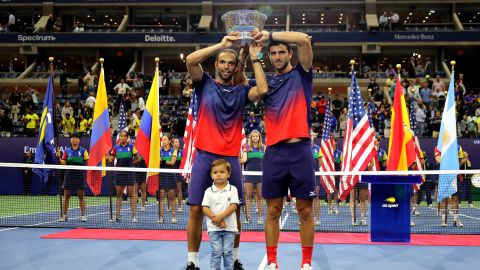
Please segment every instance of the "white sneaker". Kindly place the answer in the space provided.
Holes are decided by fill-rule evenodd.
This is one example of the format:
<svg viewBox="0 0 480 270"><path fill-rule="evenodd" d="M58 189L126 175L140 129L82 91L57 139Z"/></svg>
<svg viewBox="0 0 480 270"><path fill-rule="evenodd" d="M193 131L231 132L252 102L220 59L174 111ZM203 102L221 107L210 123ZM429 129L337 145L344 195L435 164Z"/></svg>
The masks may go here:
<svg viewBox="0 0 480 270"><path fill-rule="evenodd" d="M257 224L260 225L264 224L264 221L262 217L259 217L257 221Z"/></svg>
<svg viewBox="0 0 480 270"><path fill-rule="evenodd" d="M443 227L447 227L448 225L445 221L445 216L443 213L441 216L441 226Z"/></svg>
<svg viewBox="0 0 480 270"><path fill-rule="evenodd" d="M178 208L178 212L183 212L183 210L181 206Z"/></svg>
<svg viewBox="0 0 480 270"><path fill-rule="evenodd" d="M164 219L165 218L162 217L158 218L157 223L164 223Z"/></svg>
<svg viewBox="0 0 480 270"><path fill-rule="evenodd" d="M314 223L314 225L319 226L321 223L319 218L315 218Z"/></svg>
<svg viewBox="0 0 480 270"><path fill-rule="evenodd" d="M352 223L351 221L352 226L358 226L358 222L357 222L353 220L352 219Z"/></svg>
<svg viewBox="0 0 480 270"><path fill-rule="evenodd" d="M367 226L368 224L366 218L362 218L361 221L360 225L361 224L363 226Z"/></svg>
<svg viewBox="0 0 480 270"><path fill-rule="evenodd" d="M171 223L173 224L177 224L177 220L176 217L172 217Z"/></svg>
<svg viewBox="0 0 480 270"><path fill-rule="evenodd" d="M414 211L414 215L417 216L421 215L420 214L420 213L416 208Z"/></svg>
<svg viewBox="0 0 480 270"><path fill-rule="evenodd" d="M417 225L412 221L410 221L410 225L411 227L415 227Z"/></svg>
<svg viewBox="0 0 480 270"><path fill-rule="evenodd" d="M87 220L87 216L85 215L81 217L81 221L84 222L88 221Z"/></svg>
<svg viewBox="0 0 480 270"><path fill-rule="evenodd" d="M62 222L66 222L68 219L66 215L64 216L63 216L57 221Z"/></svg>
<svg viewBox="0 0 480 270"><path fill-rule="evenodd" d="M247 216L246 218L245 216L245 220L244 223L246 224L250 224L251 220L251 218Z"/></svg>
<svg viewBox="0 0 480 270"><path fill-rule="evenodd" d="M463 227L464 226L462 222L458 219L453 221L453 226L459 227Z"/></svg>
<svg viewBox="0 0 480 270"><path fill-rule="evenodd" d="M313 270L313 268L308 264L303 264L302 268L300 269L303 270Z"/></svg>
<svg viewBox="0 0 480 270"><path fill-rule="evenodd" d="M166 211L169 212L171 211L171 208L169 206Z"/></svg>
<svg viewBox="0 0 480 270"><path fill-rule="evenodd" d="M143 212L147 211L146 210L145 207L141 207L140 211Z"/></svg>
<svg viewBox="0 0 480 270"><path fill-rule="evenodd" d="M471 203L468 204L469 208L473 208L473 204Z"/></svg>
<svg viewBox="0 0 480 270"><path fill-rule="evenodd" d="M138 221L135 215L134 217L133 215L132 219L132 223L137 223Z"/></svg>
<svg viewBox="0 0 480 270"><path fill-rule="evenodd" d="M296 205L292 206L292 211L294 214L298 214L298 212L296 206L294 206Z"/></svg>
<svg viewBox="0 0 480 270"><path fill-rule="evenodd" d="M337 215L341 214L340 213L340 212L336 206L334 209L334 213Z"/></svg>
<svg viewBox="0 0 480 270"><path fill-rule="evenodd" d="M329 208L327 214L331 215L332 213L333 215L333 209L331 208Z"/></svg>
<svg viewBox="0 0 480 270"><path fill-rule="evenodd" d="M268 265L265 267L265 270L278 270L278 269L275 263L272 263Z"/></svg>

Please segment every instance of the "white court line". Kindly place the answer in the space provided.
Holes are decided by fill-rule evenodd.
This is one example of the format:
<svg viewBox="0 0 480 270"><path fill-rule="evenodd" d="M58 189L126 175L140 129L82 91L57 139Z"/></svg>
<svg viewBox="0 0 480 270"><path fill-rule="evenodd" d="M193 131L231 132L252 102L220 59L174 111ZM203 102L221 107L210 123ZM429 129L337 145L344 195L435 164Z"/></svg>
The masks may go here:
<svg viewBox="0 0 480 270"><path fill-rule="evenodd" d="M0 232L5 231L14 230L20 228L18 227L12 227L14 228L1 229Z"/></svg>
<svg viewBox="0 0 480 270"><path fill-rule="evenodd" d="M267 254L265 254L257 270L264 270L267 264ZM289 213L287 213L284 218L283 220L279 220L280 231L282 230L284 226L289 215Z"/></svg>
<svg viewBox="0 0 480 270"><path fill-rule="evenodd" d="M21 214L8 216L4 216L0 217L0 219L17 217L26 216L30 215L43 214L59 212L61 210L57 209L53 209L55 210L40 212L36 212ZM88 208L104 206L109 205L107 204L99 204L97 205L90 205L86 206L88 210ZM80 207L74 207L70 208L70 206L68 210L73 210L80 209Z"/></svg>
<svg viewBox="0 0 480 270"><path fill-rule="evenodd" d="M462 214L459 213L459 216L467 217L468 218L475 219L480 221L480 218L474 217L468 215ZM437 210L437 208L435 207L427 207L430 209Z"/></svg>

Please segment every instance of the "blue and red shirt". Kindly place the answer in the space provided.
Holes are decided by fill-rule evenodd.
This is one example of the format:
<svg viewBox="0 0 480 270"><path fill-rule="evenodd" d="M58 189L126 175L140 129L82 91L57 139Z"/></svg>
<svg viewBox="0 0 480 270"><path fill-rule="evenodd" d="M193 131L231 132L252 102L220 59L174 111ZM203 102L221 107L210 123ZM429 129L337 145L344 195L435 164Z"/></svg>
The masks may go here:
<svg viewBox="0 0 480 270"><path fill-rule="evenodd" d="M111 155L115 156L117 162L116 166L119 167L132 167L133 156L137 154L137 151L133 144L127 144L124 146L120 144L116 144L113 148L111 152Z"/></svg>
<svg viewBox="0 0 480 270"><path fill-rule="evenodd" d="M270 146L287 139L298 138L309 138L309 106L311 102L311 97L313 82L313 73L311 68L308 72L304 70L299 62L291 71L284 74L273 76L269 83L268 94L264 97L265 111L266 141L266 145Z"/></svg>
<svg viewBox="0 0 480 270"><path fill-rule="evenodd" d="M251 87L247 85L223 85L218 83L210 76L204 73L202 80L199 82L194 82L194 87L198 102L198 121L195 130L195 142L194 146L199 149L215 154L227 156L238 156L241 147L242 135L242 125L243 111L248 99L248 91Z"/></svg>

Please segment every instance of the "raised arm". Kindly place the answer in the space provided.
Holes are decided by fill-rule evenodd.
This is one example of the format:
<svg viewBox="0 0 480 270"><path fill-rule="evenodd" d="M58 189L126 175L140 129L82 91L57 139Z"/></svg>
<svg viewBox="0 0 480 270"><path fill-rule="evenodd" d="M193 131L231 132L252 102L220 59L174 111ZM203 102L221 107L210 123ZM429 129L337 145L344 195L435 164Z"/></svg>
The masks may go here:
<svg viewBox="0 0 480 270"><path fill-rule="evenodd" d="M239 33L233 33L224 37L220 43L201 49L190 54L186 58L186 66L189 74L193 81L201 81L203 76L203 69L200 64L209 57L213 55L223 49L231 47L235 41L239 39Z"/></svg>
<svg viewBox="0 0 480 270"><path fill-rule="evenodd" d="M268 90L268 84L262 65L258 56L262 49L262 43L258 42L253 42L249 47L249 53L253 68L256 82L256 86L253 87L249 90L248 97L251 101L256 101L260 99L263 95L267 94Z"/></svg>
<svg viewBox="0 0 480 270"><path fill-rule="evenodd" d="M264 30L255 36L254 39L258 42L271 41L275 41L296 44L298 45L298 56L299 62L306 71L310 70L312 66L313 58L313 53L312 48L311 41L310 37L306 34L301 32L292 32L288 31L284 32L269 32Z"/></svg>

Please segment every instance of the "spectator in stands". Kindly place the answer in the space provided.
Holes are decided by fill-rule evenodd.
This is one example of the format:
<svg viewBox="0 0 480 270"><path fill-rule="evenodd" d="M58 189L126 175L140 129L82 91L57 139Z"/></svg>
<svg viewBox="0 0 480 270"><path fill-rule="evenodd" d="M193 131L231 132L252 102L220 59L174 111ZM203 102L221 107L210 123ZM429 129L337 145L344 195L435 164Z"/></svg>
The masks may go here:
<svg viewBox="0 0 480 270"><path fill-rule="evenodd" d="M61 115L62 118L66 118L66 114L69 113L71 117L73 114L73 109L69 101L66 101L63 107L62 106Z"/></svg>
<svg viewBox="0 0 480 270"><path fill-rule="evenodd" d="M37 72L47 72L47 68L45 63L43 62L39 65L37 65Z"/></svg>
<svg viewBox="0 0 480 270"><path fill-rule="evenodd" d="M428 84L427 82L423 82L421 85L422 87L420 91L420 95L423 103L428 107L430 103L430 99L432 94L432 90L428 88Z"/></svg>
<svg viewBox="0 0 480 270"><path fill-rule="evenodd" d="M327 101L324 96L321 96L319 101L316 103L316 107L319 115L319 119L320 123L323 123L326 110L327 102Z"/></svg>
<svg viewBox="0 0 480 270"><path fill-rule="evenodd" d="M35 113L32 110L32 106L31 108L30 106L26 108L26 113L22 118L22 122L23 120L26 124L26 136L29 137L35 137L36 135L37 130L39 121L39 116Z"/></svg>
<svg viewBox="0 0 480 270"><path fill-rule="evenodd" d="M430 57L426 57L425 60L424 71L424 75L427 76L428 74L429 78L433 75L433 64L431 62Z"/></svg>
<svg viewBox="0 0 480 270"><path fill-rule="evenodd" d="M8 31L11 32L16 32L17 28L16 30L16 19L12 11L10 13L9 11L8 24Z"/></svg>
<svg viewBox="0 0 480 270"><path fill-rule="evenodd" d="M94 108L95 103L96 99L93 94L94 93L89 93L89 95L85 102L85 107L88 108Z"/></svg>
<svg viewBox="0 0 480 270"><path fill-rule="evenodd" d="M122 78L121 78L119 83L114 87L114 89L117 95L117 106L116 110L117 114L119 112L119 108L121 103L124 99L124 98L127 93L127 91L131 91L131 87L127 84L126 84L124 79Z"/></svg>
<svg viewBox="0 0 480 270"><path fill-rule="evenodd" d="M426 125L426 106L427 105L423 104L417 108L415 114L417 127L416 134L418 137L423 136L425 131Z"/></svg>
<svg viewBox="0 0 480 270"><path fill-rule="evenodd" d="M260 121L258 117L256 117L253 111L251 111L248 118L245 126L245 130L247 134L249 134L254 130L260 131L259 128Z"/></svg>
<svg viewBox="0 0 480 270"><path fill-rule="evenodd" d="M345 77L345 73L343 69L342 68L341 64L337 64L334 71L335 73L335 77L338 78L343 78Z"/></svg>
<svg viewBox="0 0 480 270"><path fill-rule="evenodd" d="M186 78L185 79L185 83L183 88L181 88L182 90L182 95L183 103L189 106L189 104L193 91L193 81L188 77Z"/></svg>
<svg viewBox="0 0 480 270"><path fill-rule="evenodd" d="M63 118L62 121L62 128L63 134L65 137L69 137L73 132L75 128L75 119L72 117L71 116L69 112L67 112Z"/></svg>
<svg viewBox="0 0 480 270"><path fill-rule="evenodd" d="M80 136L85 136L87 135L88 121L89 120L85 119L83 115L81 113L78 117L78 132Z"/></svg>
<svg viewBox="0 0 480 270"><path fill-rule="evenodd" d="M369 85L368 83L367 89L371 89L372 91L372 96L375 96L376 93L380 91L380 88L377 82L376 83L376 79L375 77L371 77L370 80ZM388 69L387 70L388 72Z"/></svg>
<svg viewBox="0 0 480 270"><path fill-rule="evenodd" d="M135 95L140 95L144 94L144 83L142 77L137 74L135 74L135 76L132 82L132 84L133 90Z"/></svg>
<svg viewBox="0 0 480 270"><path fill-rule="evenodd" d="M10 95L8 100L9 100L10 105L12 105L20 103L21 97L21 95L19 91L18 86L14 86L14 90L13 91Z"/></svg>
<svg viewBox="0 0 480 270"><path fill-rule="evenodd" d="M462 119L459 124L458 129L459 129L458 132L461 137L468 138L470 134L469 133L469 128L468 130L469 125L468 120L468 115L466 114L465 113L462 117Z"/></svg>
<svg viewBox="0 0 480 270"><path fill-rule="evenodd" d="M341 101L338 94L335 94L333 101L331 102L332 106L332 112L336 119L339 119L342 107L342 99ZM335 130L338 130L338 126L337 127L336 125Z"/></svg>
<svg viewBox="0 0 480 270"><path fill-rule="evenodd" d="M382 15L379 18L379 24L380 30L384 31L389 28L388 22L389 24L387 12L388 11L384 11Z"/></svg>
<svg viewBox="0 0 480 270"><path fill-rule="evenodd" d="M55 20L55 22L53 26L53 31L56 32L61 32L62 30L62 23L60 17L57 17Z"/></svg>
<svg viewBox="0 0 480 270"><path fill-rule="evenodd" d="M32 179L32 169L30 168L24 168L22 169L23 179L23 195L30 195L31 193ZM34 162L34 157L31 149L27 150L29 151L26 151L25 155L22 160L22 163L27 164L33 164Z"/></svg>
<svg viewBox="0 0 480 270"><path fill-rule="evenodd" d="M95 90L94 84L95 86L94 78L93 69L89 69L89 71L88 71L83 79L84 83L84 88L87 92L88 93L93 93Z"/></svg>
<svg viewBox="0 0 480 270"><path fill-rule="evenodd" d="M387 78L391 78L392 76L396 77L397 75L397 73L393 67L392 64L389 64L387 70L386 68L385 74Z"/></svg>
<svg viewBox="0 0 480 270"><path fill-rule="evenodd" d="M421 59L418 59L417 62L416 71L416 75L417 79L419 77L423 77L424 75L424 67L423 67Z"/></svg>
<svg viewBox="0 0 480 270"><path fill-rule="evenodd" d="M82 22L81 24L78 20L76 24L76 25L73 31L75 33L80 33L84 32L84 26Z"/></svg>
<svg viewBox="0 0 480 270"><path fill-rule="evenodd" d="M52 32L54 29L55 21L52 14L49 14L45 29L46 32Z"/></svg>
<svg viewBox="0 0 480 270"><path fill-rule="evenodd" d="M415 62L416 62L416 60L414 56L410 57L410 61L408 62L406 66L406 70L408 73L408 77L411 78L415 78L416 76L416 68L417 66Z"/></svg>
<svg viewBox="0 0 480 270"><path fill-rule="evenodd" d="M12 118L9 117L8 109L6 108L4 109L0 109L0 136L5 137L10 137L11 132L13 132L13 125Z"/></svg>
<svg viewBox="0 0 480 270"><path fill-rule="evenodd" d="M348 116L348 109L344 107L339 118L340 127L340 137L344 136L345 134L346 124Z"/></svg>
<svg viewBox="0 0 480 270"><path fill-rule="evenodd" d="M399 15L396 13L392 11L390 11L390 27L392 31L396 31L398 26L399 19Z"/></svg>

